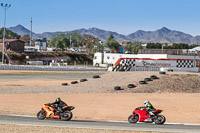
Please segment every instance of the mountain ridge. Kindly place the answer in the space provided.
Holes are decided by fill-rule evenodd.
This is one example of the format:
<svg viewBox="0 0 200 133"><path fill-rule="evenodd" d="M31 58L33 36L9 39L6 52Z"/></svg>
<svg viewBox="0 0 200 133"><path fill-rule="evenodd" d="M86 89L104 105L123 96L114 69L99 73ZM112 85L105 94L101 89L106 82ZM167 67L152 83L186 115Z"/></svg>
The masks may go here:
<svg viewBox="0 0 200 133"><path fill-rule="evenodd" d="M180 31L172 30L168 29L167 27L163 27L160 29L153 31L149 31L139 30L133 33L126 35L120 34L116 32L110 31L105 30L93 27L87 29L83 28L75 30L70 31L66 31L48 32L44 32L39 34L32 32L33 39L34 38L45 38L50 39L52 35L57 34L63 34L75 31L79 31L77 32L81 34L86 34L91 35L97 38L98 38L104 42L105 42L110 35L112 33L115 39L116 40L120 42L125 41L139 42L146 43L152 42L169 43L179 43L196 44L200 44L200 35L194 36L185 33ZM13 27L7 28L10 30L22 36L25 34L30 34L30 30L19 24L19 25Z"/></svg>

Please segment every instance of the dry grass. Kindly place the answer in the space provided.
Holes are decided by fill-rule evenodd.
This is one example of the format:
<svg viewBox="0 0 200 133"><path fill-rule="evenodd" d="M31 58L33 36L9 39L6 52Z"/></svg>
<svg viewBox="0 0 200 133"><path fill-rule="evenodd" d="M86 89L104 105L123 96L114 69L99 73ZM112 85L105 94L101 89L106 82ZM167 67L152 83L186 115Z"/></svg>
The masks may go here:
<svg viewBox="0 0 200 133"><path fill-rule="evenodd" d="M134 131L126 131L110 130L104 130L88 129L82 129L76 128L78 129L72 128L56 127L52 127L36 126L30 126L14 125L0 125L0 132L3 133L155 133L155 132L150 132ZM159 133L157 131L156 133Z"/></svg>

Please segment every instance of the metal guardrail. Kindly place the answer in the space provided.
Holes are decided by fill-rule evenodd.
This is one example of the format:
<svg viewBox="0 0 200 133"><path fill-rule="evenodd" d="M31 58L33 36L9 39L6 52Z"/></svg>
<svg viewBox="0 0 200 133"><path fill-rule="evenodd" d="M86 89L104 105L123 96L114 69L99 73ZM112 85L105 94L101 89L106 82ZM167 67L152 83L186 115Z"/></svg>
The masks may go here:
<svg viewBox="0 0 200 133"><path fill-rule="evenodd" d="M91 68L87 67L73 66L50 66L52 67L48 66L35 66L19 65L0 65L0 70L25 70L40 71L107 71L107 69L105 68Z"/></svg>

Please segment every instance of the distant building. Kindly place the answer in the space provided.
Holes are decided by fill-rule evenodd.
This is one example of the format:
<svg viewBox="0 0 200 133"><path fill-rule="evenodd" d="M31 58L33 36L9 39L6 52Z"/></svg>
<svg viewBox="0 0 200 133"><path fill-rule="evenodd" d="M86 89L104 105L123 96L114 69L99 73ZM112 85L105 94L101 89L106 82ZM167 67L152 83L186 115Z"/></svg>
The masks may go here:
<svg viewBox="0 0 200 133"><path fill-rule="evenodd" d="M25 52L35 52L36 51L35 47L31 46L25 46L24 49Z"/></svg>
<svg viewBox="0 0 200 133"><path fill-rule="evenodd" d="M47 49L47 42L37 41L35 43L35 49L38 51L46 51Z"/></svg>
<svg viewBox="0 0 200 133"><path fill-rule="evenodd" d="M129 41L124 41L120 42L120 46L121 45L124 47L126 47L128 42Z"/></svg>
<svg viewBox="0 0 200 133"><path fill-rule="evenodd" d="M147 45L147 43L143 44L141 44L143 49L146 49Z"/></svg>
<svg viewBox="0 0 200 133"><path fill-rule="evenodd" d="M24 48L25 42L21 40L17 39L5 39L5 47L4 45L5 51L11 51L20 52L24 52ZM0 39L0 49L2 52L3 46L3 39Z"/></svg>
<svg viewBox="0 0 200 133"><path fill-rule="evenodd" d="M191 49L187 49L183 50L184 53L195 54L200 54L200 46L196 46L198 47L195 47Z"/></svg>

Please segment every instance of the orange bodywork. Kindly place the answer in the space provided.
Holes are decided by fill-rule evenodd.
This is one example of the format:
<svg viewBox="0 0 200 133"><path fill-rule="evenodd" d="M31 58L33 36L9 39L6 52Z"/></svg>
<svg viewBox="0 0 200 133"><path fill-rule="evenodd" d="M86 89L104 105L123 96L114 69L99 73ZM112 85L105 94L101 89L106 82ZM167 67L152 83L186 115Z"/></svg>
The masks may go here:
<svg viewBox="0 0 200 133"><path fill-rule="evenodd" d="M46 111L46 118L51 118L60 119L60 116L56 115L56 117L54 112L55 110L53 107L45 105L44 106L43 104L42 109Z"/></svg>
<svg viewBox="0 0 200 133"><path fill-rule="evenodd" d="M70 106L65 106L62 108L68 108Z"/></svg>

